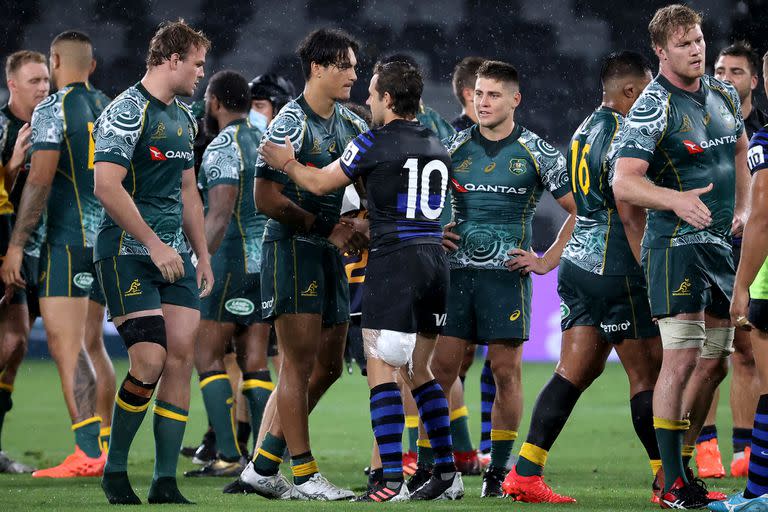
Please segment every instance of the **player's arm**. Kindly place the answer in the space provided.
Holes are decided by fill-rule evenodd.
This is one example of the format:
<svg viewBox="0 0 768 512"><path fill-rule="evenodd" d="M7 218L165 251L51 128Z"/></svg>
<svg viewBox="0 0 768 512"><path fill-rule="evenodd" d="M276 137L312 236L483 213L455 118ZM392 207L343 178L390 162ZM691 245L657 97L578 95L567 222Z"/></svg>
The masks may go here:
<svg viewBox="0 0 768 512"><path fill-rule="evenodd" d="M182 202L182 223L184 232L189 240L197 259L196 271L197 283L201 298L207 296L212 289L214 278L210 263L210 259L205 234L203 208L202 202L197 189L194 168L190 167L182 172L181 194Z"/></svg>
<svg viewBox="0 0 768 512"><path fill-rule="evenodd" d="M218 249L225 234L232 217L238 193L237 186L224 184L220 184L211 188L208 192L208 211L205 217L205 237L207 241L209 254L214 254Z"/></svg>
<svg viewBox="0 0 768 512"><path fill-rule="evenodd" d="M296 183L303 188L316 195L321 196L348 185L353 181L344 172L338 159L321 169L311 168L302 164L295 159L294 149L289 136L285 136L285 145L276 144L268 140L259 149L260 154L264 161L272 168L282 170Z"/></svg>
<svg viewBox="0 0 768 512"><path fill-rule="evenodd" d="M510 271L520 270L523 275L532 272L539 275L546 274L558 266L565 247L572 234L576 218L576 206L572 192L568 193L556 199L558 203L569 215L563 223L555 240L540 258L533 250L513 249L508 254L515 257L504 263Z"/></svg>
<svg viewBox="0 0 768 512"><path fill-rule="evenodd" d="M732 234L737 237L741 236L746 220L749 215L750 174L747 162L748 139L744 131L736 142L735 151L736 190L735 199L735 204L734 217L732 225Z"/></svg>
<svg viewBox="0 0 768 512"><path fill-rule="evenodd" d="M11 157L4 167L6 189L10 192L15 185L16 179L20 171L23 167L27 157L27 153L31 146L31 128L29 124L25 123L20 130L19 130Z"/></svg>

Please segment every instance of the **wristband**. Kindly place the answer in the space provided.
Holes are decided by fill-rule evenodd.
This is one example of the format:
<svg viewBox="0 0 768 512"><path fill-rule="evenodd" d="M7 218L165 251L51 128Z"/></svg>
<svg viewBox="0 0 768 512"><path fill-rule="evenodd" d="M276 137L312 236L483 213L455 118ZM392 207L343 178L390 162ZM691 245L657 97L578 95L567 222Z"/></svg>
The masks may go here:
<svg viewBox="0 0 768 512"><path fill-rule="evenodd" d="M336 223L332 221L322 214L317 214L313 223L309 230L310 233L316 234L326 238L330 236Z"/></svg>
<svg viewBox="0 0 768 512"><path fill-rule="evenodd" d="M292 161L296 161L296 159L294 158L290 158L284 163L281 169L284 172L286 172L287 165Z"/></svg>

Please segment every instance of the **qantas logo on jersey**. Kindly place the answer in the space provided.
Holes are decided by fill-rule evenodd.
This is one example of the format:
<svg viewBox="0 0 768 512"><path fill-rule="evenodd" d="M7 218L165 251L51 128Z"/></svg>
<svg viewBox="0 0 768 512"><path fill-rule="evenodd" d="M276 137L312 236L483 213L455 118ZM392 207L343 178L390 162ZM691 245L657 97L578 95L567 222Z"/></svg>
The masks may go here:
<svg viewBox="0 0 768 512"><path fill-rule="evenodd" d="M685 140L684 139L683 144L689 153L690 154L696 154L703 153L704 150L698 145L695 143L689 140Z"/></svg>
<svg viewBox="0 0 768 512"><path fill-rule="evenodd" d="M701 142L700 144L703 149L708 149L708 148L726 144L735 144L737 141L737 135L728 135L726 136L720 137Z"/></svg>
<svg viewBox="0 0 768 512"><path fill-rule="evenodd" d="M460 193L473 192L488 192L493 193L514 194L523 195L527 193L528 191L527 187L521 187L517 188L504 185L476 184L468 183L462 185L455 179L451 179L452 183L455 190Z"/></svg>
<svg viewBox="0 0 768 512"><path fill-rule="evenodd" d="M193 155L192 151L179 151L169 150L164 153L157 148L153 146L149 146L151 160L156 161L164 161L170 159L183 159L187 160L192 159Z"/></svg>

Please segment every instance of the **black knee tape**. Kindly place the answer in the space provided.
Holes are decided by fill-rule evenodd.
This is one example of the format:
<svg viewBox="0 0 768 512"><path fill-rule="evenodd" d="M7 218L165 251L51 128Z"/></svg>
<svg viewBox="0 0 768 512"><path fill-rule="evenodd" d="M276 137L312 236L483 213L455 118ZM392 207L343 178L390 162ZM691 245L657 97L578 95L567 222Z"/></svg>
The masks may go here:
<svg viewBox="0 0 768 512"><path fill-rule="evenodd" d="M147 404L151 399L151 395L155 388L157 383L145 383L128 373L117 393L120 400L129 405L136 407L141 407ZM125 387L125 382L129 382L143 389L149 390L150 393L148 397L141 396L127 390Z"/></svg>
<svg viewBox="0 0 768 512"><path fill-rule="evenodd" d="M138 342L147 342L157 344L167 349L167 342L164 318L160 315L133 318L124 321L117 329L123 340L127 349Z"/></svg>

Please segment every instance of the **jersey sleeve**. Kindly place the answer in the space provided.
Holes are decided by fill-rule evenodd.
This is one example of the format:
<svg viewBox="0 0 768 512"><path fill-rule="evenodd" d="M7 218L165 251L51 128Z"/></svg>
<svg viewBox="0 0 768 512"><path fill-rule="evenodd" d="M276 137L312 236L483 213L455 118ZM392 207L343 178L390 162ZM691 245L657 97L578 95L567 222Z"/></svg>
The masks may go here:
<svg viewBox="0 0 768 512"><path fill-rule="evenodd" d="M359 177L366 176L373 168L375 163L371 157L371 151L375 144L375 139L374 134L370 131L361 134L350 142L345 149L339 162L343 171L352 182Z"/></svg>
<svg viewBox="0 0 768 512"><path fill-rule="evenodd" d="M210 189L218 185L238 185L243 164L242 156L235 140L231 132L227 131L221 131L204 152L201 168L201 172L204 176L207 184L207 188Z"/></svg>
<svg viewBox="0 0 768 512"><path fill-rule="evenodd" d="M536 150L532 152L540 173L540 179L548 191L557 199L567 194L571 188L569 175L567 169L566 160L562 153L547 142L540 138L536 138L534 144Z"/></svg>
<svg viewBox="0 0 768 512"><path fill-rule="evenodd" d="M726 91L733 111L731 112L735 119L736 123L736 133L737 137L740 137L744 131L745 125L741 110L741 103L739 95L734 86L727 82L723 82Z"/></svg>
<svg viewBox="0 0 768 512"><path fill-rule="evenodd" d="M768 169L768 162L765 161L768 159L768 127L763 127L762 129L755 133L750 141L747 159L750 171L753 175L759 171Z"/></svg>
<svg viewBox="0 0 768 512"><path fill-rule="evenodd" d="M61 97L59 94L53 94L41 102L34 110L31 121L31 152L39 150L59 150L64 139L65 126Z"/></svg>
<svg viewBox="0 0 768 512"><path fill-rule="evenodd" d="M260 141L263 145L267 140L281 145L285 144L285 139L288 135L296 155L301 149L306 126L304 116L300 109L296 108L291 108L290 104L284 107L270 125ZM287 175L281 171L273 168L267 165L259 155L256 164L256 177L263 178L283 184L287 183L289 179Z"/></svg>
<svg viewBox="0 0 768 512"><path fill-rule="evenodd" d="M650 92L646 89L630 111L622 128L617 143L617 158L623 157L636 158L650 162L655 152L657 144L661 139L667 127L668 117L667 102L663 95L659 94L655 91Z"/></svg>
<svg viewBox="0 0 768 512"><path fill-rule="evenodd" d="M135 99L127 96L114 100L97 120L94 129L95 150L94 157L94 162L111 162L129 169L132 157L143 128L143 108Z"/></svg>

